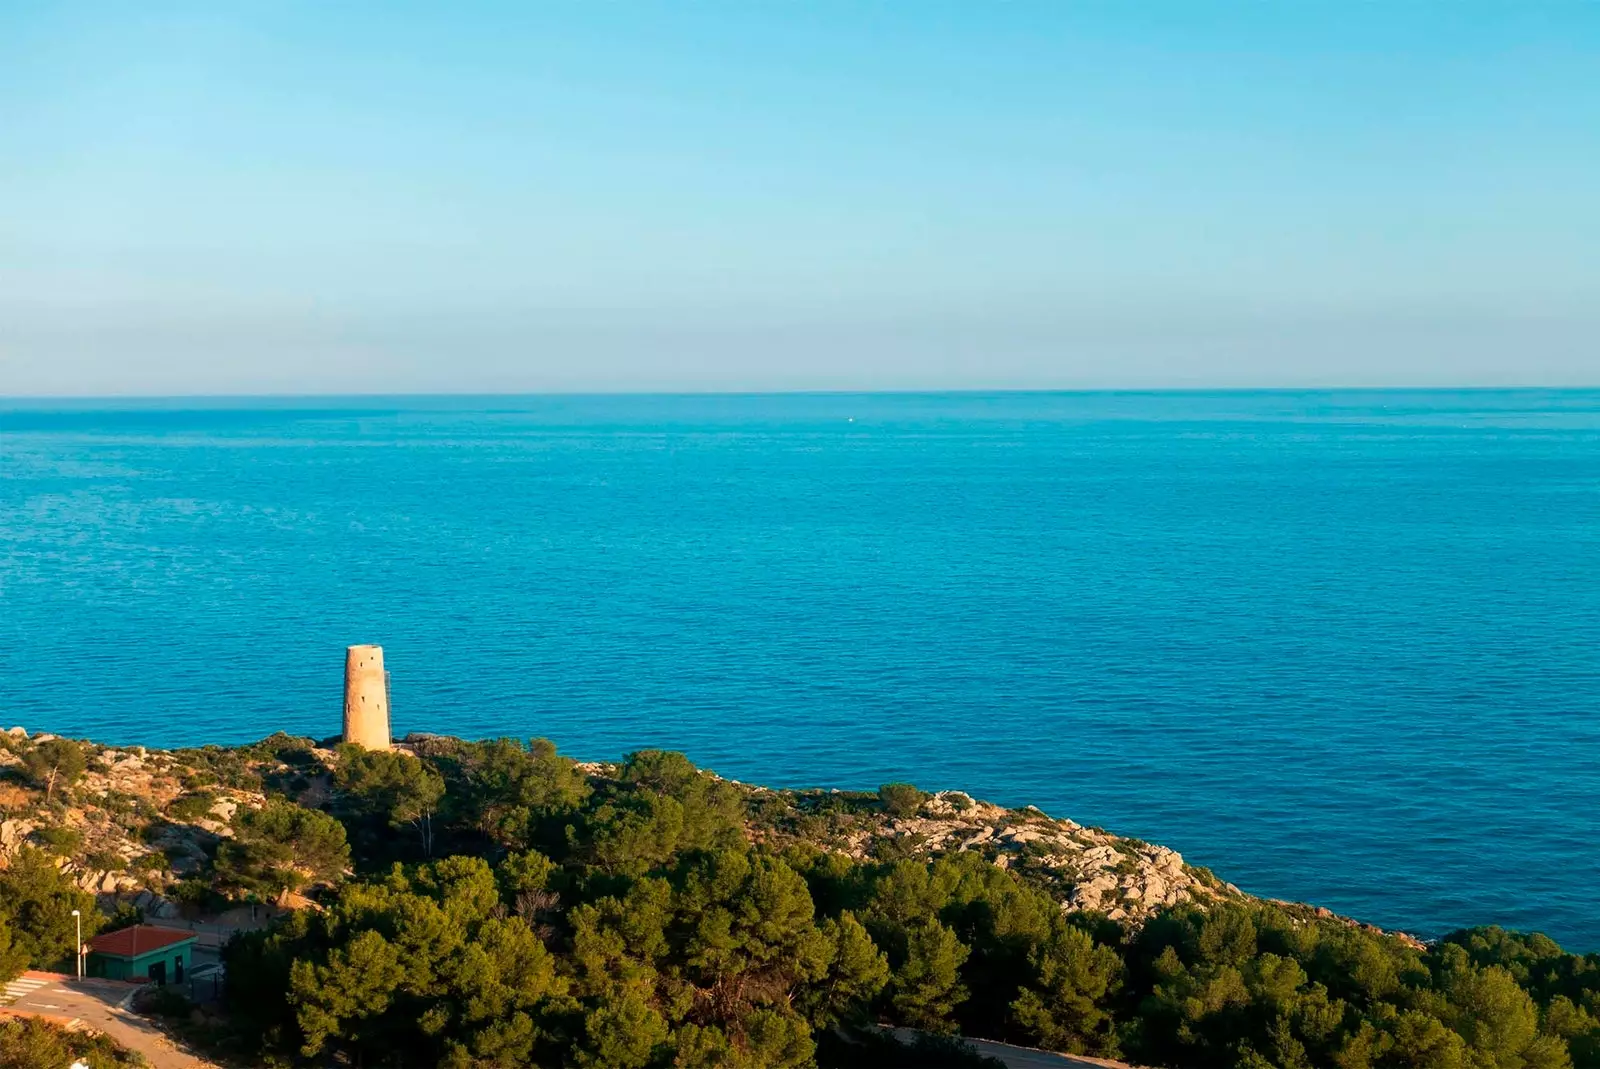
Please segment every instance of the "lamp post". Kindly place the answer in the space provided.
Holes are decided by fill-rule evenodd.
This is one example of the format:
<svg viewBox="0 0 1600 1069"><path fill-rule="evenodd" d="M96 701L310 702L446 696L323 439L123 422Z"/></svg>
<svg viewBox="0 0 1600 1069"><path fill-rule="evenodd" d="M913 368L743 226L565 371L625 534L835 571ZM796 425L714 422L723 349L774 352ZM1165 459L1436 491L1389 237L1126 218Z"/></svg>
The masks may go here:
<svg viewBox="0 0 1600 1069"><path fill-rule="evenodd" d="M70 914L75 918L76 931L75 954L77 978L81 980L83 976L83 946L81 932L81 910L73 909Z"/></svg>

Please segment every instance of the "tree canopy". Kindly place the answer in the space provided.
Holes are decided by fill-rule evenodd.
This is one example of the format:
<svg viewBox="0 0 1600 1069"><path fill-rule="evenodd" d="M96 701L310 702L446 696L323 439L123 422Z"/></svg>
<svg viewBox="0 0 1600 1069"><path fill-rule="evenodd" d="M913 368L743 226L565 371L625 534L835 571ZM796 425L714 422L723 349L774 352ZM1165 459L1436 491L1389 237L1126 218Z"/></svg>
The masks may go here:
<svg viewBox="0 0 1600 1069"><path fill-rule="evenodd" d="M410 828L416 832L423 857L432 857L434 817L445 790L444 778L428 764L408 755L391 751L370 751L354 745L344 745L339 748L340 759L334 777L335 785L351 800L353 812L382 820L391 828Z"/></svg>
<svg viewBox="0 0 1600 1069"><path fill-rule="evenodd" d="M54 801L56 789L71 786L86 772L87 760L82 743L64 738L49 738L35 744L24 752L22 759L25 771L34 784L46 791L47 801Z"/></svg>
<svg viewBox="0 0 1600 1069"><path fill-rule="evenodd" d="M796 816L779 793L742 787L700 770L681 754L644 749L603 770L578 765L546 741L424 739L393 753L342 747L332 762L308 741L280 737L246 750L204 754L216 776L196 779L166 808L169 818L202 820L215 812L222 781L255 783L269 793L264 807L240 809L210 864L182 881L185 899L311 893L319 908L294 911L272 928L240 936L225 949L234 1055L265 1065L575 1066L626 1069L784 1069L984 1065L957 1037L969 1036L1184 1069L1600 1069L1600 954L1572 955L1544 936L1486 928L1463 930L1427 946L1311 910L1229 895L1159 910L1136 923L1066 909L1072 888L963 850L928 858L901 848L847 856L827 822L850 812L910 817L929 801L910 785L887 784L878 792L819 796L816 808ZM77 908L87 937L104 921L52 853L24 846L0 871L0 977L71 962ZM23 773L49 793L71 782L82 746L37 747ZM57 1036L6 1026L0 1050L56 1050ZM72 854L80 835L65 825L35 829L35 838ZM921 1038L905 1046L881 1028L913 1028Z"/></svg>
<svg viewBox="0 0 1600 1069"><path fill-rule="evenodd" d="M282 1063L600 1066L641 1069L896 1064L872 1025L897 1025L1169 1066L1313 1069L1600 1069L1600 957L1569 955L1547 939L1487 929L1458 933L1430 948L1306 910L1241 899L1166 909L1138 927L1062 909L1060 892L964 852L936 859L856 860L762 834L759 802L673 753L640 750L609 775L590 778L546 743L440 741L410 754L341 754L335 809L354 830L364 821L414 829L422 807L436 819L433 859L419 833L404 864L369 836L352 835L354 876L326 894L323 913L299 912L274 930L242 937L227 950L233 1011ZM266 853L267 884L314 870L336 879L343 842L315 815L300 823L269 807L241 828L241 845ZM973 1064L971 1052L927 1040L914 1065ZM881 804L910 805L886 786Z"/></svg>
<svg viewBox="0 0 1600 1069"><path fill-rule="evenodd" d="M25 968L51 968L74 959L78 926L71 912L79 909L84 939L98 931L103 918L95 908L95 896L77 888L47 853L31 848L22 848L0 872L0 977L8 978Z"/></svg>
<svg viewBox="0 0 1600 1069"><path fill-rule="evenodd" d="M272 799L262 809L243 812L235 823L235 838L222 842L215 862L219 884L236 891L272 896L284 891L296 890L314 882L336 880L350 863L345 829L338 820L318 810L306 808L281 799Z"/></svg>

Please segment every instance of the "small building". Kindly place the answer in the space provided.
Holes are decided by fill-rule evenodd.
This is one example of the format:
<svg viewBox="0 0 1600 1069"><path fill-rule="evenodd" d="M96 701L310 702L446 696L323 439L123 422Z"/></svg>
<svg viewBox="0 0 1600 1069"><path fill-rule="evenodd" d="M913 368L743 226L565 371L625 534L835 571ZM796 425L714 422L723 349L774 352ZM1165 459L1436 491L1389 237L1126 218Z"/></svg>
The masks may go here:
<svg viewBox="0 0 1600 1069"><path fill-rule="evenodd" d="M139 924L94 937L88 942L87 975L119 980L131 980L146 977L157 984L182 983L190 969L197 936L190 932Z"/></svg>

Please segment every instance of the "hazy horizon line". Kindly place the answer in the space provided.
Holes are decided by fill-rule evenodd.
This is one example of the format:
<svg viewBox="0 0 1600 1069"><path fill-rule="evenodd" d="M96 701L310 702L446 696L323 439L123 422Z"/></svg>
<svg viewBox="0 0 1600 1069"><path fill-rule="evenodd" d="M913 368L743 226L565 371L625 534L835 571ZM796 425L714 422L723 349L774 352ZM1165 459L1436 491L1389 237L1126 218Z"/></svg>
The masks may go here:
<svg viewBox="0 0 1600 1069"><path fill-rule="evenodd" d="M1591 383L1543 384L1385 384L1208 386L1186 385L1162 386L1000 387L942 387L714 389L626 389L610 390L580 389L345 392L262 392L166 394L0 394L0 403L101 402L364 400L515 398L873 396L1128 394L1381 393L1532 392L1579 392L1600 390L1600 380Z"/></svg>

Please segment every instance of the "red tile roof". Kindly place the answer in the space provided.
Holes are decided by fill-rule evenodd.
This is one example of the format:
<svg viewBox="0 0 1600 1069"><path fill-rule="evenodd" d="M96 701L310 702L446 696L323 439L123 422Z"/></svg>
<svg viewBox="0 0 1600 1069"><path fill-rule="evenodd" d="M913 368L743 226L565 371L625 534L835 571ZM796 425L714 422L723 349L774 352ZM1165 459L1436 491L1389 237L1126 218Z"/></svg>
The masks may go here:
<svg viewBox="0 0 1600 1069"><path fill-rule="evenodd" d="M142 925L137 925L94 937L88 944L92 952L121 957L132 958L166 947L195 940L196 936L192 932Z"/></svg>

